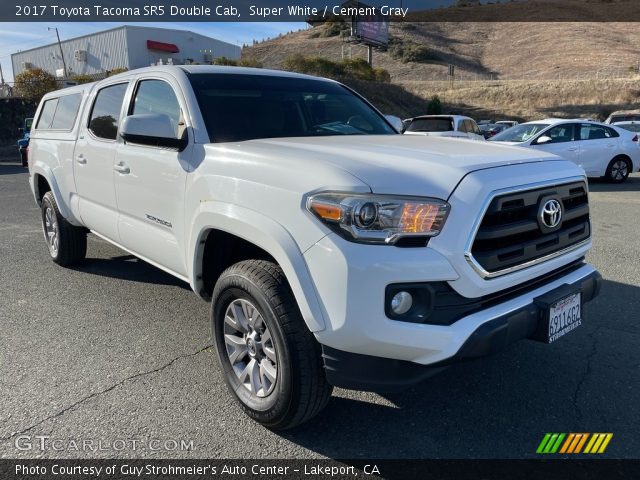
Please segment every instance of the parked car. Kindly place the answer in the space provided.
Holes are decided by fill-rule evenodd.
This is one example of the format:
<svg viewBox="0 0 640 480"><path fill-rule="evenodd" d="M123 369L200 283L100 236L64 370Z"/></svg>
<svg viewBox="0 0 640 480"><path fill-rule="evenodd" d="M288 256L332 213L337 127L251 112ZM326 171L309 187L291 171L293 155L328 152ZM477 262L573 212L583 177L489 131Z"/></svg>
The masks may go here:
<svg viewBox="0 0 640 480"><path fill-rule="evenodd" d="M43 233L51 260L65 267L85 259L88 231L190 284L194 292L209 302L214 353L230 393L250 417L272 429L290 428L309 419L327 405L333 386L385 392L407 387L453 363L491 354L522 338L553 342L582 324L582 306L597 295L602 277L584 259L591 246L588 188L583 170L553 154L484 142L474 143L434 137L399 135L385 117L363 98L336 81L280 71L215 66L159 66L129 71L103 80L45 94L38 108L30 146L29 183L41 213Z"/></svg>
<svg viewBox="0 0 640 480"><path fill-rule="evenodd" d="M621 122L616 122L611 125L627 130L631 132L640 133L640 121L619 121Z"/></svg>
<svg viewBox="0 0 640 480"><path fill-rule="evenodd" d="M509 127L503 124L483 124L479 126L479 127L485 139L488 139L505 130Z"/></svg>
<svg viewBox="0 0 640 480"><path fill-rule="evenodd" d="M491 124L495 123L495 122L489 119L482 119L477 122L478 125L482 125Z"/></svg>
<svg viewBox="0 0 640 480"><path fill-rule="evenodd" d="M606 124L613 124L624 121L640 121L640 110L619 110L621 111L616 111L611 114L605 121Z"/></svg>
<svg viewBox="0 0 640 480"><path fill-rule="evenodd" d="M33 118L25 118L23 127L18 129L18 133L21 138L17 142L21 163L23 167L28 167L28 150L31 127L32 127Z"/></svg>
<svg viewBox="0 0 640 480"><path fill-rule="evenodd" d="M630 173L640 169L640 148L638 144L638 135L613 125L609 125L580 119L566 120L548 119L539 121L524 123L511 128L493 137L491 141L526 147L555 154L573 162L583 168L589 177L606 177L610 182L619 183L625 181Z"/></svg>
<svg viewBox="0 0 640 480"><path fill-rule="evenodd" d="M474 140L485 140L483 135L475 121L469 117L457 115L425 115L410 119L406 124L404 133L410 135L422 135L451 137L466 138Z"/></svg>
<svg viewBox="0 0 640 480"><path fill-rule="evenodd" d="M514 120L502 120L494 122L497 124L506 125L507 127L508 128L519 124L519 122Z"/></svg>

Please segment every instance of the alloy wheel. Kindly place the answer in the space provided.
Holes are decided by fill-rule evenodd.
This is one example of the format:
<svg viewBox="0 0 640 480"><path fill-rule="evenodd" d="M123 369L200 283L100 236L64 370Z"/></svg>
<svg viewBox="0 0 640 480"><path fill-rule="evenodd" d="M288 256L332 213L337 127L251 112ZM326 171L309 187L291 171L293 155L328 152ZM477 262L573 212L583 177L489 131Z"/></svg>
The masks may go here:
<svg viewBox="0 0 640 480"><path fill-rule="evenodd" d="M622 160L616 160L613 164L611 170L611 178L616 181L620 181L627 177L628 173L628 165L626 161Z"/></svg>
<svg viewBox="0 0 640 480"><path fill-rule="evenodd" d="M245 299L235 299L229 305L225 313L224 324L224 340L228 360L241 384L253 394L261 398L269 395L273 390L276 384L278 374L277 365L277 351L272 337L262 315L252 303Z"/></svg>
<svg viewBox="0 0 640 480"><path fill-rule="evenodd" d="M44 232L47 243L50 253L52 257L56 257L58 253L59 243L59 227L56 214L50 206L46 208L44 218Z"/></svg>

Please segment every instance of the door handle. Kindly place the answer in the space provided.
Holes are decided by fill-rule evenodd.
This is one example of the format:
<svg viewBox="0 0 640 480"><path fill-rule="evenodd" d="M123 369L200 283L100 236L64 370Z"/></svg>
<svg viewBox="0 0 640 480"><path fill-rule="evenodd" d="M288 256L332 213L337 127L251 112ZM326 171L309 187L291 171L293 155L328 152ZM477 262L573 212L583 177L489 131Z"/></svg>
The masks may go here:
<svg viewBox="0 0 640 480"><path fill-rule="evenodd" d="M578 147L572 147L567 149L569 150L567 151L577 151L578 149Z"/></svg>
<svg viewBox="0 0 640 480"><path fill-rule="evenodd" d="M78 154L76 158L77 163L82 164L84 164L83 165L87 163L87 159L85 158L83 154Z"/></svg>
<svg viewBox="0 0 640 480"><path fill-rule="evenodd" d="M114 170L117 172L121 174L129 174L130 172L130 168L124 164L123 163L119 163L114 166Z"/></svg>

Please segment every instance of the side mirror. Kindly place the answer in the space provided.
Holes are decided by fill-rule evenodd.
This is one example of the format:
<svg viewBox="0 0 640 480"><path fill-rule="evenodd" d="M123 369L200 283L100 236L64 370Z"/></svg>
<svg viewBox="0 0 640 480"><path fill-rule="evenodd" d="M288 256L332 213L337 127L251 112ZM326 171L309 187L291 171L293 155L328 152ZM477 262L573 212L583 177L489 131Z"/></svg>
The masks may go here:
<svg viewBox="0 0 640 480"><path fill-rule="evenodd" d="M552 138L548 136L544 135L542 136L540 136L535 142L536 145L539 145L548 143L552 141Z"/></svg>
<svg viewBox="0 0 640 480"><path fill-rule="evenodd" d="M392 115L385 115L385 119L389 122L398 133L402 133L404 130L404 126L402 121L399 117Z"/></svg>
<svg viewBox="0 0 640 480"><path fill-rule="evenodd" d="M188 141L185 133L182 138L177 138L175 132L175 128L170 117L164 114L141 114L137 115L131 115L125 118L120 129L120 136L127 142L144 145L174 149L181 151L186 148Z"/></svg>

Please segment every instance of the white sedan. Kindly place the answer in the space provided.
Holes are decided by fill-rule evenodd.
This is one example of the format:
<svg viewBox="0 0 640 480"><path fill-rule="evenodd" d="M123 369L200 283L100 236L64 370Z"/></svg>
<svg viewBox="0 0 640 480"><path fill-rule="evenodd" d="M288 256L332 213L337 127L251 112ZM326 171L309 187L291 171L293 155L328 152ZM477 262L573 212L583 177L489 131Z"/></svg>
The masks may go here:
<svg viewBox="0 0 640 480"><path fill-rule="evenodd" d="M492 141L532 148L555 154L575 163L584 169L588 177L606 177L610 182L619 183L625 181L630 173L637 171L640 167L640 148L637 134L612 125L578 119L569 120L548 119L517 125L491 138Z"/></svg>
<svg viewBox="0 0 640 480"><path fill-rule="evenodd" d="M485 138L474 120L469 117L458 115L425 115L403 121L405 128L404 134L411 135L424 135L463 138L467 138L473 140L485 140Z"/></svg>

